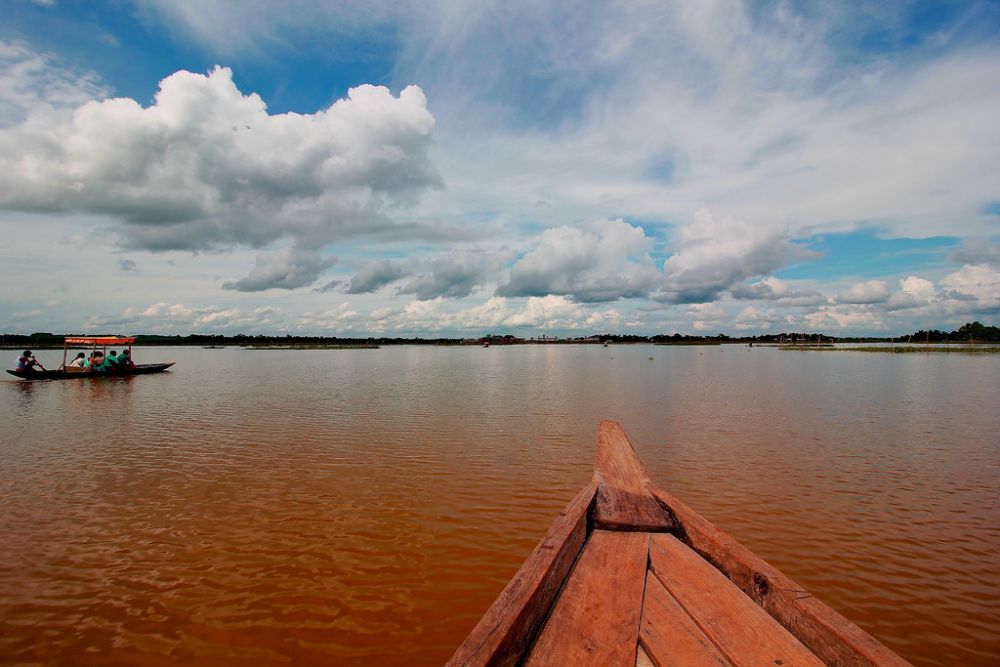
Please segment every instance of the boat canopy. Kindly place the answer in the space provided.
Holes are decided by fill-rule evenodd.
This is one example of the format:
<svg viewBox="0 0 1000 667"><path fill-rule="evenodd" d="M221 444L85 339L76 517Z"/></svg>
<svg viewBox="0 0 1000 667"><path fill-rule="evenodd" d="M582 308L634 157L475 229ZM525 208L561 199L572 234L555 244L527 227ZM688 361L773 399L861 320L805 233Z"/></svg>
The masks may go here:
<svg viewBox="0 0 1000 667"><path fill-rule="evenodd" d="M66 337L64 343L69 344L100 345L113 345L132 344L137 338L133 337L102 336L79 336L75 337Z"/></svg>

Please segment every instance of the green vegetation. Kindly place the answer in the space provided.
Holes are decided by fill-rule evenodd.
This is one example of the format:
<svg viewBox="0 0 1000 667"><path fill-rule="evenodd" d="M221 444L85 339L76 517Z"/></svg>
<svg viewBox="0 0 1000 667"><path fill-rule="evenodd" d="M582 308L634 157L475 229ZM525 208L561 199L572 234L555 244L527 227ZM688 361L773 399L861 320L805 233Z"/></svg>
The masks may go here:
<svg viewBox="0 0 1000 667"><path fill-rule="evenodd" d="M305 345L255 345L246 347L247 350L333 350L356 349L379 349L379 345L369 344L327 344Z"/></svg>
<svg viewBox="0 0 1000 667"><path fill-rule="evenodd" d="M932 353L985 354L1000 354L1000 346L988 345L966 345L935 346L927 345L877 345L850 347L812 346L780 346L782 350L810 351L867 352L896 354L919 353L927 354Z"/></svg>
<svg viewBox="0 0 1000 667"><path fill-rule="evenodd" d="M965 324L957 330L949 333L938 330L919 330L907 338L913 342L928 342L935 343L942 342L967 343L971 342L978 343L1000 343L1000 327L984 325L977 321Z"/></svg>

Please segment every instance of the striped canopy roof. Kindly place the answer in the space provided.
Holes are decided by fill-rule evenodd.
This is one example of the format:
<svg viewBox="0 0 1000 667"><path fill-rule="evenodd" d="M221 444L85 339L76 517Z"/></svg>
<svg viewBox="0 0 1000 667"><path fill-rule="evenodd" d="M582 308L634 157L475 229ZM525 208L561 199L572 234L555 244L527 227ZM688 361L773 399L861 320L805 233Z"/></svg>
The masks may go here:
<svg viewBox="0 0 1000 667"><path fill-rule="evenodd" d="M135 337L99 336L79 336L75 337L65 337L65 344L103 345L113 345L130 344L135 341Z"/></svg>

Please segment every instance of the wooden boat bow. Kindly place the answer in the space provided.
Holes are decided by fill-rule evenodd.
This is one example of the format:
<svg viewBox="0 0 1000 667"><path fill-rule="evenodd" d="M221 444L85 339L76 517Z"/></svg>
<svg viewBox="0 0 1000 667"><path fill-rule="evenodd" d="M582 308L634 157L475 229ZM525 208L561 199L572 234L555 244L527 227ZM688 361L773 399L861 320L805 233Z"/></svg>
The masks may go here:
<svg viewBox="0 0 1000 667"><path fill-rule="evenodd" d="M646 471L623 430L617 422L603 421L599 427L595 461L594 482L598 485L597 500L593 515L594 528L606 530L660 532L674 529L676 524L670 515L651 493L652 484Z"/></svg>
<svg viewBox="0 0 1000 667"><path fill-rule="evenodd" d="M528 665L656 665L783 665L901 666L910 664L682 503L653 484L619 423L606 420L599 425L593 483L584 488L562 512L516 574L448 662L449 667Z"/></svg>

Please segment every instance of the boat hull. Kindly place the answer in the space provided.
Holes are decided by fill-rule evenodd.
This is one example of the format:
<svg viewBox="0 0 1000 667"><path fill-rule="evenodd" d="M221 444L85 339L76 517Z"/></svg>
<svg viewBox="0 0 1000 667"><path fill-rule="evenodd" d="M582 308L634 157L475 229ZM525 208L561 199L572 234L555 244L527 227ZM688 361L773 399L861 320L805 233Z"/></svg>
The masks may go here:
<svg viewBox="0 0 1000 667"><path fill-rule="evenodd" d="M778 665L860 667L906 667L910 664L668 493L654 486L619 423L604 421L599 428L593 483L585 488L556 519L545 536L448 662L446 667L498 667L564 665Z"/></svg>
<svg viewBox="0 0 1000 667"><path fill-rule="evenodd" d="M175 362L166 362L151 364L139 364L132 368L122 369L117 369L113 371L99 371L86 369L79 371L55 370L42 370L34 369L28 372L7 369L7 373L24 380L50 380L73 379L101 377L116 377L147 374L162 372L173 366Z"/></svg>

